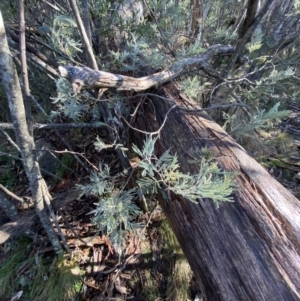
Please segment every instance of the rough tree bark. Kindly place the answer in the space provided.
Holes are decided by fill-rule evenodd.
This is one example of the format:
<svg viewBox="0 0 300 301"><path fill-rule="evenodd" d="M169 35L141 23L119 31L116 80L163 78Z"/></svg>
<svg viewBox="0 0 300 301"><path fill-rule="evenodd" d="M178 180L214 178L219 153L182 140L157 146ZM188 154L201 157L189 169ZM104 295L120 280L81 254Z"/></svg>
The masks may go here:
<svg viewBox="0 0 300 301"><path fill-rule="evenodd" d="M234 203L222 203L218 210L211 200L201 200L196 204L176 195L171 195L169 202L161 201L162 207L186 256L197 279L201 285L206 300L238 301L243 300L256 301L267 300L277 301L288 300L300 300L300 202L253 159L219 126L204 113L198 116L190 115L179 109L175 109L168 115L168 119L160 135L155 155L160 156L167 148L177 153L182 171L189 173L197 172L197 166L188 164L189 155L193 148L199 149L205 147L214 152L216 160L224 170L240 172L237 181L239 190L234 193ZM156 131L162 123L166 114L173 104L167 101L163 101L158 97L153 97L150 105L145 104L143 110L143 118L136 118L135 127L150 132ZM179 106L195 107L195 104L187 103L174 85L170 84L162 89L161 96L174 99ZM133 131L131 137L133 142L137 144L144 138L139 134Z"/></svg>
<svg viewBox="0 0 300 301"><path fill-rule="evenodd" d="M197 172L198 166L187 163L193 148L200 149L204 146L212 151L221 168L227 171L238 171L237 182L239 189L233 194L235 203L223 203L218 210L211 200L203 199L196 204L175 194L171 195L168 202L160 201L163 209L194 272L196 278L201 285L205 300L224 301L258 300L291 301L300 299L300 202L253 159L219 126L204 113L193 114L179 107L196 108L196 104L184 97L174 83L169 83L156 92L165 99L154 95L151 101L143 103L142 117L136 116L135 127L148 132L156 132L161 126L168 112L168 118L161 132L156 148L156 155L160 156L167 149L177 152L182 171L191 173ZM113 87L120 90L131 90L140 91L147 88L158 86L179 75L191 60L185 60L166 71L138 79L82 68L72 67L60 68L60 73L71 80L75 93L86 87ZM195 59L193 65L198 63L201 68L212 48L214 54L227 54L228 48L223 52L214 50L223 48L213 47ZM145 137L137 131L132 131L131 141L140 146ZM179 106L170 112L175 103Z"/></svg>

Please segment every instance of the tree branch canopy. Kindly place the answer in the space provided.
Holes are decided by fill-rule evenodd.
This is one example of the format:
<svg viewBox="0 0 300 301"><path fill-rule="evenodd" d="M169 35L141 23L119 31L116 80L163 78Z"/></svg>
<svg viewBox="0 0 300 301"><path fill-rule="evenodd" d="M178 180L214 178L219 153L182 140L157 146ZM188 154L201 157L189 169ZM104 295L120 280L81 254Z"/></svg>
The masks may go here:
<svg viewBox="0 0 300 301"><path fill-rule="evenodd" d="M187 58L173 65L169 69L147 76L137 78L101 71L97 71L86 67L68 66L59 66L58 68L60 76L64 78L68 78L72 84L74 93L79 94L83 89L96 88L114 88L121 91L122 90L137 91L135 92L146 90L152 87L157 87L172 80L180 75L189 67L198 66L201 70L207 67L209 61L216 55L229 55L233 53L235 49L235 47L228 45L222 45L218 44L210 47L203 53L193 58Z"/></svg>

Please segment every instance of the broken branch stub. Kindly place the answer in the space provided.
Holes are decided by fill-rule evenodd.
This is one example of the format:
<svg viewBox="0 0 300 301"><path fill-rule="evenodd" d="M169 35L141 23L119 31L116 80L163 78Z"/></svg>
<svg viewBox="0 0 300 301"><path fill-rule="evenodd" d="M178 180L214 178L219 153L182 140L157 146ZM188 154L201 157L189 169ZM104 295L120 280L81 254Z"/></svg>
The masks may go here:
<svg viewBox="0 0 300 301"><path fill-rule="evenodd" d="M193 58L187 58L171 66L170 68L148 76L137 78L101 71L97 71L86 67L68 66L59 66L58 70L61 77L68 78L72 85L74 93L79 94L83 89L94 88L114 88L118 90L141 91L147 90L152 87L157 87L172 80L180 75L186 69L190 67L197 67L201 69L205 69L212 58L217 55L231 55L236 47L224 45L213 45L201 54Z"/></svg>

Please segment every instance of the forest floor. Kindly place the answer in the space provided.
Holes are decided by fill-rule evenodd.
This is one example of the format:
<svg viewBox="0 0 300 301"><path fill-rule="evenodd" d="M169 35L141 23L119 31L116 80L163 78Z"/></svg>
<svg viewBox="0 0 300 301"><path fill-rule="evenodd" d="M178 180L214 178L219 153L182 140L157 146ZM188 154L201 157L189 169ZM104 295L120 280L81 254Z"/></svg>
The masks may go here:
<svg viewBox="0 0 300 301"><path fill-rule="evenodd" d="M145 226L132 231L125 239L125 248L117 252L111 244L108 238L100 233L93 224L91 220L92 215L85 214L91 210L95 200L91 199L75 200L59 210L57 216L71 254L67 254L58 263L54 252L47 239L45 231L37 223L33 228L29 236L23 236L14 241L9 241L0 246L2 268L0 269L0 283L6 287L0 286L4 294L4 288L8 296L0 301L16 300L46 300L137 300L186 300L197 293L190 268L180 248L159 207L154 204L152 210L142 215L139 219ZM10 299L15 295L21 290L26 298ZM6 271L1 271L6 265ZM51 281L51 285L45 284Z"/></svg>

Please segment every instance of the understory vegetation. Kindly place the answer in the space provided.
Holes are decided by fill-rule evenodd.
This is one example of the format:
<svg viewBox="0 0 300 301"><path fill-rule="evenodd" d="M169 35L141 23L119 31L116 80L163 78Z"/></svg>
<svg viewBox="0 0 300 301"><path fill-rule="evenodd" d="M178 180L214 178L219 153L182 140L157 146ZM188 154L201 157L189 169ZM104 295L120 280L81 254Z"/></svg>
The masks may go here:
<svg viewBox="0 0 300 301"><path fill-rule="evenodd" d="M194 281L192 272L160 206L161 201L168 203L171 195L176 195L197 203L201 198L213 202L216 210L226 202L233 202L232 193L240 189L235 180L239 171L225 171L219 166L214 153L207 148L187 150L186 161L198 171L184 174L178 160L178 154L172 149L163 149L161 157L156 154L163 124L156 133L147 133L132 126L137 118L144 118L140 105L146 102L151 104L155 89L139 92L110 89L87 89L76 95L70 82L58 76L57 67L67 65L89 66L89 56L69 1L51 1L27 0L25 10L28 74L30 86L30 108L34 122L33 137L37 146L33 151L52 197L55 214L51 216L51 221L65 254L57 256L42 225L34 216L35 205L27 176L22 163L21 151L12 128L4 126L12 123L4 89L0 86L0 226L2 232L6 223L15 221L8 215L4 205L9 202L21 218L31 216L30 227L0 244L0 300L60 301L65 300L201 300L201 289ZM295 1L274 1L242 47L238 59L230 66L231 55L218 56L205 63L205 67L189 66L177 79L172 79L186 99L193 100L252 156L297 197L300 197L300 151L299 26L300 2ZM85 25L99 70L134 77L146 76L168 68L185 59L202 55L210 45L220 44L240 47L248 1L238 0L200 1L196 0L170 1L91 0L77 2L80 15ZM17 1L3 0L0 4L10 48L24 92L18 37L19 9ZM131 131L139 132L141 140L139 145L132 144ZM259 1L256 16L267 1ZM171 103L173 99L161 99ZM88 15L84 5L88 5Z"/></svg>

